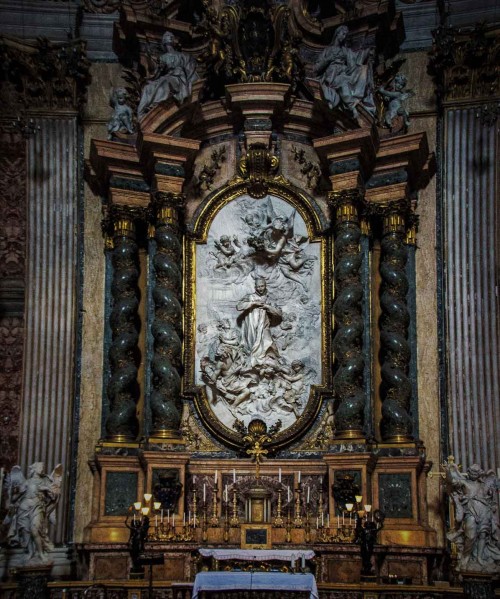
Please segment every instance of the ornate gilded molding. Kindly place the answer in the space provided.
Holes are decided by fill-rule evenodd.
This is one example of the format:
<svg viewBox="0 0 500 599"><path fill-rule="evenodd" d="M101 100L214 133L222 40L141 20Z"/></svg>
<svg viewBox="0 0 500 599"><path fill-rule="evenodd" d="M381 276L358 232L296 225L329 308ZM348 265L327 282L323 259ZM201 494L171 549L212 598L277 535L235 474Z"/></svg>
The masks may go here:
<svg viewBox="0 0 500 599"><path fill-rule="evenodd" d="M298 46L300 39L293 27L290 8L284 5L273 5L255 0L223 5L219 11L204 1L205 11L202 21L196 26L195 31L202 34L205 41L205 47L198 59L205 66L208 76L206 81L220 81L224 84L254 82L279 82L292 83L295 88L304 78L304 68L299 56Z"/></svg>
<svg viewBox="0 0 500 599"><path fill-rule="evenodd" d="M240 158L237 167L238 173L243 179L247 181L247 190L250 195L257 199L263 198L268 192L270 180L275 177L279 166L279 158L275 155L263 144L256 143L251 145L246 154Z"/></svg>
<svg viewBox="0 0 500 599"><path fill-rule="evenodd" d="M300 166L300 173L306 178L306 184L309 189L316 190L318 189L321 179L321 169L319 164L307 159L305 155L305 150L302 148L298 148L292 145L292 152L294 159Z"/></svg>
<svg viewBox="0 0 500 599"><path fill-rule="evenodd" d="M185 370L183 395L193 400L197 411L208 431L225 444L236 449L243 449L241 435L222 424L211 409L206 392L201 386L195 386L196 301L196 244L206 243L211 224L221 209L228 203L247 192L246 182L239 179L209 198L194 215L190 236L186 245L185 283L184 302L186 316L184 346L184 364ZM320 213L306 196L292 189L278 178L268 181L268 193L278 196L292 204L304 220L311 241L321 241L320 255L321 311L323 325L321 329L321 360L323 376L322 383L311 388L311 394L302 414L291 426L276 433L269 445L272 450L289 445L307 431L318 414L322 401L331 396L331 349L330 332L328 324L331 320L331 308L330 291L332 287L331 247L328 237L324 238L325 224Z"/></svg>
<svg viewBox="0 0 500 599"><path fill-rule="evenodd" d="M478 104L482 100L491 100L498 97L500 92L500 66L498 62L498 57L500 49L500 39L499 30L482 23L477 25L472 29L467 29L448 26L442 26L433 31L434 41L430 62L430 67L436 82L436 90L440 100L450 102L473 100Z"/></svg>
<svg viewBox="0 0 500 599"><path fill-rule="evenodd" d="M39 38L36 42L30 43L2 36L0 40L0 59L3 65L10 65L0 73L0 100L7 110L16 111L27 109L33 109L47 111L65 110L80 111L86 102L86 89L90 81L90 63L86 57L86 42L77 39L68 43L53 43L45 38Z"/></svg>
<svg viewBox="0 0 500 599"><path fill-rule="evenodd" d="M221 167L222 163L226 160L226 146L221 146L221 147L212 151L210 158L210 162L205 163L197 176L194 188L197 196L201 196L203 190L207 191L211 190L217 172Z"/></svg>

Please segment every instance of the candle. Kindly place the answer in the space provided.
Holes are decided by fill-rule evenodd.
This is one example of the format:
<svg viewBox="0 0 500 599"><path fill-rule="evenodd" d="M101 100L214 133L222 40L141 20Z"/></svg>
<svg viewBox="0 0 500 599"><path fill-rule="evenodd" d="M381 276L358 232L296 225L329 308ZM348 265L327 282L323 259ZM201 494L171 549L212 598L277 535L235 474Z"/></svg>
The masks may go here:
<svg viewBox="0 0 500 599"><path fill-rule="evenodd" d="M340 528L340 517L338 514L337 519L337 528Z"/></svg>
<svg viewBox="0 0 500 599"><path fill-rule="evenodd" d="M322 511L321 516L321 525L323 528L324 524L324 514Z"/></svg>
<svg viewBox="0 0 500 599"><path fill-rule="evenodd" d="M342 515L342 523L343 527L345 523L345 517L344 517L345 515L343 510Z"/></svg>
<svg viewBox="0 0 500 599"><path fill-rule="evenodd" d="M291 499L291 495L290 486L287 486L287 497L288 503L289 503Z"/></svg>
<svg viewBox="0 0 500 599"><path fill-rule="evenodd" d="M292 558L291 561L291 569L294 570L295 568L295 558Z"/></svg>
<svg viewBox="0 0 500 599"><path fill-rule="evenodd" d="M282 475L281 466L279 469L279 474L278 479L280 484L282 481Z"/></svg>
<svg viewBox="0 0 500 599"><path fill-rule="evenodd" d="M204 483L203 486L203 501L205 504L206 500L206 483Z"/></svg>
<svg viewBox="0 0 500 599"><path fill-rule="evenodd" d="M172 517L172 526L175 530L175 512Z"/></svg>
<svg viewBox="0 0 500 599"><path fill-rule="evenodd" d="M299 471L298 474L298 482L300 485L301 481L301 471Z"/></svg>
<svg viewBox="0 0 500 599"><path fill-rule="evenodd" d="M228 500L228 486L226 483L225 488L224 495L224 499L227 504Z"/></svg>
<svg viewBox="0 0 500 599"><path fill-rule="evenodd" d="M133 515L133 521L135 525L136 522L136 516L135 511Z"/></svg>
<svg viewBox="0 0 500 599"><path fill-rule="evenodd" d="M167 513L167 524L170 525L170 510L168 510Z"/></svg>
<svg viewBox="0 0 500 599"><path fill-rule="evenodd" d="M307 493L307 503L311 502L310 501L310 486L308 486Z"/></svg>
<svg viewBox="0 0 500 599"><path fill-rule="evenodd" d="M329 530L330 526L330 516L328 512L327 517L327 527Z"/></svg>
<svg viewBox="0 0 500 599"><path fill-rule="evenodd" d="M163 508L161 511L161 517L160 521L163 525Z"/></svg>
<svg viewBox="0 0 500 599"><path fill-rule="evenodd" d="M319 516L317 516L316 521L316 529L319 529Z"/></svg>
<svg viewBox="0 0 500 599"><path fill-rule="evenodd" d="M233 470L233 484L236 483L236 473L234 467Z"/></svg>
<svg viewBox="0 0 500 599"><path fill-rule="evenodd" d="M215 470L214 479L215 484L217 484L218 472L219 471Z"/></svg>
<svg viewBox="0 0 500 599"><path fill-rule="evenodd" d="M158 526L158 516L156 513L155 518L155 528L159 527Z"/></svg>
<svg viewBox="0 0 500 599"><path fill-rule="evenodd" d="M306 556L302 555L301 562L301 566L304 571L305 568L305 557Z"/></svg>

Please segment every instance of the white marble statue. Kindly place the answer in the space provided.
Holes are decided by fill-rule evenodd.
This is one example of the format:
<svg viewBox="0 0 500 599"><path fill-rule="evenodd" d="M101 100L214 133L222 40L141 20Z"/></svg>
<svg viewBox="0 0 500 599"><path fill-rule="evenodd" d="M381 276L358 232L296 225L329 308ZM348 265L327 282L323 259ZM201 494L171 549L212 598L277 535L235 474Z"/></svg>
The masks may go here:
<svg viewBox="0 0 500 599"><path fill-rule="evenodd" d="M192 84L198 77L196 71L196 62L192 57L174 48L175 38L173 34L167 31L163 36L162 41L164 52L159 59L159 64L153 76L143 88L138 109L138 117L141 118L154 106L172 97L176 102L181 103L191 94Z"/></svg>
<svg viewBox="0 0 500 599"><path fill-rule="evenodd" d="M401 74L397 74L394 79L391 89L387 89L382 87L378 89L379 93L388 100L384 115L384 122L387 127L392 128L396 117L401 116L405 127L409 127L409 114L406 107L406 102L413 94L412 90L405 90L407 80L405 76Z"/></svg>
<svg viewBox="0 0 500 599"><path fill-rule="evenodd" d="M486 472L479 466L475 464L468 468L467 473L461 473L454 461L445 464L446 476L446 488L454 503L456 528L448 534L448 539L457 545L458 551L458 569L463 572L471 572L500 573L500 534L498 514L498 480L492 470Z"/></svg>
<svg viewBox="0 0 500 599"><path fill-rule="evenodd" d="M196 359L196 383L204 385L213 412L225 424L231 428L235 419L248 422L255 417L266 418L271 424L279 418L284 428L291 426L303 413L312 385L321 381L321 329L319 244L310 242L304 221L294 208L282 199L268 197L259 201L243 196L229 204L218 214L211 227L206 245L200 245L197 250L197 284L203 291L197 298Z"/></svg>
<svg viewBox="0 0 500 599"><path fill-rule="evenodd" d="M110 100L110 104L114 111L112 116L107 125L108 135L108 139L112 139L114 133L120 132L132 134L134 132L133 115L131 107L127 105L128 96L127 91L122 87L112 89Z"/></svg>
<svg viewBox="0 0 500 599"><path fill-rule="evenodd" d="M44 463L37 462L30 465L28 469L28 478L24 477L20 466L14 466L6 479L7 493L7 515L4 521L7 531L7 542L9 546L24 548L23 564L30 565L48 562L48 552L54 547L49 537L49 523L55 524L55 509L61 493L62 473L62 464L57 465L50 475L46 474L44 470Z"/></svg>
<svg viewBox="0 0 500 599"><path fill-rule="evenodd" d="M356 119L358 115L357 106L363 106L370 114L375 115L375 105L373 95L373 67L372 63L373 51L371 47L353 50L346 46L346 42L348 34L348 28L343 25L336 29L331 45L324 49L315 64L315 71L319 78L325 99L331 109L340 105L349 111Z"/></svg>

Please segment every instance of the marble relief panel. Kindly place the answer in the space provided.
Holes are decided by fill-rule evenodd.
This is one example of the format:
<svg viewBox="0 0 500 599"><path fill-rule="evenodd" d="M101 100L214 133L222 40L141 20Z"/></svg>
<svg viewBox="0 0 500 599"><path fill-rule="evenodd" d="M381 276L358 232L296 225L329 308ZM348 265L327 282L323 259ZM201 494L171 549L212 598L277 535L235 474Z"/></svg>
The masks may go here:
<svg viewBox="0 0 500 599"><path fill-rule="evenodd" d="M283 430L293 425L303 412L308 400L312 384L321 384L321 310L320 243L310 241L305 221L293 206L282 198L270 195L259 201L243 195L223 206L210 225L206 244L198 244L196 251L196 330L195 383L204 387L212 410L219 421L231 429L236 418L247 424L255 417L263 418L269 427L280 419Z"/></svg>

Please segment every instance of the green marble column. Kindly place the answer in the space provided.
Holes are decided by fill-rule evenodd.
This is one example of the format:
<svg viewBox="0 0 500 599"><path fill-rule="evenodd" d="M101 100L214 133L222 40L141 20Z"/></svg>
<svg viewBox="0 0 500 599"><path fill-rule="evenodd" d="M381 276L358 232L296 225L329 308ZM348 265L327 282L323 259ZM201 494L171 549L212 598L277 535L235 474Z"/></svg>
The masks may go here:
<svg viewBox="0 0 500 599"><path fill-rule="evenodd" d="M363 387L363 373L364 369L363 346L364 323L362 309L363 287L361 275L362 256L360 243L361 231L358 211L360 198L360 191L356 190L332 192L329 197L330 207L333 213L334 233L334 265L335 298L333 304L335 323L333 346L336 364L333 382L334 396L340 403L335 415L336 430L335 434L336 438L357 439L364 439L365 409L365 395Z"/></svg>
<svg viewBox="0 0 500 599"><path fill-rule="evenodd" d="M182 413L182 403L180 397L181 384L182 316L181 298L182 294L182 242L179 224L179 213L184 204L184 197L180 194L157 192L154 198L156 251L153 262L155 280L153 293L154 315L152 326L152 333L154 340L154 353L151 367L153 376L150 403L152 422L151 436L162 439L179 439L181 435L179 430Z"/></svg>

